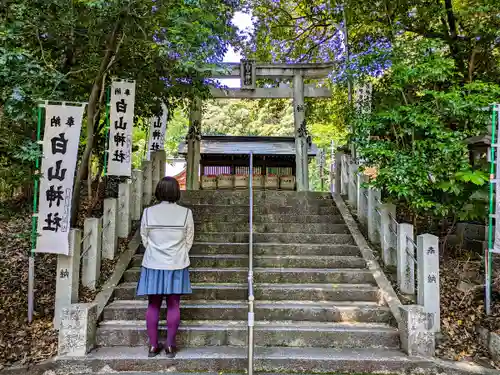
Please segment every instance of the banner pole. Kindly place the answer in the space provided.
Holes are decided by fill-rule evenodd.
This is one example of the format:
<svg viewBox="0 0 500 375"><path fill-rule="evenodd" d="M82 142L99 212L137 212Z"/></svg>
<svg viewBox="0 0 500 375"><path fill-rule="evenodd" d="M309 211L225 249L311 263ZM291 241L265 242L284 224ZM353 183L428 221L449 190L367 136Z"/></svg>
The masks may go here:
<svg viewBox="0 0 500 375"><path fill-rule="evenodd" d="M31 244L31 249L28 264L28 321L30 324L33 320L34 310L34 291L35 269L35 253L37 241L37 225L38 221L37 219L39 184L40 157L36 157L35 162L34 184L33 207L32 223ZM40 142L41 138L42 110L42 106L38 106L37 121L37 130L36 137L37 147Z"/></svg>
<svg viewBox="0 0 500 375"><path fill-rule="evenodd" d="M491 294L492 268L493 233L493 218L496 214L494 211L495 204L494 203L494 187L496 182L496 166L495 162L496 156L495 150L496 140L496 132L498 109L498 105L494 103L492 110L492 130L490 154L490 179L489 202L488 234L488 244L487 253L485 257L485 309L486 315L491 315ZM495 198L499 200L499 197ZM497 224L495 219L495 225Z"/></svg>
<svg viewBox="0 0 500 375"><path fill-rule="evenodd" d="M109 155L108 156L109 150L109 145L110 123L110 93L111 89L110 86L107 90L106 109L106 138L105 142L104 161L104 165L103 169L104 173L104 176L107 176L108 159Z"/></svg>

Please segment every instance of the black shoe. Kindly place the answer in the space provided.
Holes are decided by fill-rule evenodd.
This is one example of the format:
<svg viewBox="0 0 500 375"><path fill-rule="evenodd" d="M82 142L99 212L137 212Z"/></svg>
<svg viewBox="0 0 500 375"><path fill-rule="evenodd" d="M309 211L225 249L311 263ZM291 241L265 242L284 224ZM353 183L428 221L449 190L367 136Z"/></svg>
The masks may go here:
<svg viewBox="0 0 500 375"><path fill-rule="evenodd" d="M165 348L167 349L166 350L167 358L171 358L171 359L175 358L177 351L177 347L173 346L169 346Z"/></svg>
<svg viewBox="0 0 500 375"><path fill-rule="evenodd" d="M159 343L157 347L151 346L149 348L148 357L150 358L155 357L159 354L160 354L163 349L163 345Z"/></svg>

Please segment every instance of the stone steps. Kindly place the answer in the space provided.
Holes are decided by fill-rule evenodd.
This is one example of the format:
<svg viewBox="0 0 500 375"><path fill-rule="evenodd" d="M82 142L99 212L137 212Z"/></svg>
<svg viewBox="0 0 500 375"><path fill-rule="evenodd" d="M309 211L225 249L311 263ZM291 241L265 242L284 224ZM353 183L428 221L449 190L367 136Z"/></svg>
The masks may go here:
<svg viewBox="0 0 500 375"><path fill-rule="evenodd" d="M350 244L320 244L266 243L253 243L253 251L255 256L266 255L296 255L327 256L362 256L358 247ZM190 252L190 255L203 254L248 254L249 250L249 243L221 243L195 242Z"/></svg>
<svg viewBox="0 0 500 375"><path fill-rule="evenodd" d="M287 206L309 205L324 206L333 205L333 200L331 196L321 195L291 194L281 194L277 192L255 191L253 195L253 200L256 204L260 205L277 204ZM196 204L225 205L233 204L236 205L249 205L250 199L250 195L248 191L246 192L228 193L222 192L218 192L211 194L200 194L196 195L190 194L181 194L181 198L180 203L185 205Z"/></svg>
<svg viewBox="0 0 500 375"><path fill-rule="evenodd" d="M319 223L253 223L253 229L254 233L301 233L322 234L326 233L333 234L339 233L344 234L349 233L347 226L345 224ZM222 222L220 221L210 221L212 222L195 223L195 232L242 232L249 233L249 223Z"/></svg>
<svg viewBox="0 0 500 375"><path fill-rule="evenodd" d="M324 269L294 268L254 268L254 279L255 283L324 283L375 284L374 278L371 272L366 269ZM192 283L240 283L246 281L248 272L248 268L190 268L190 275ZM138 281L140 274L140 267L134 267L127 270L124 274L124 282L134 282Z"/></svg>
<svg viewBox="0 0 500 375"><path fill-rule="evenodd" d="M320 223L341 224L345 223L343 219L340 215L321 215L317 214L305 215L295 215L273 214L254 214L253 220L255 224L260 223ZM248 213L244 214L235 214L231 215L225 214L220 214L216 216L207 213L203 215L199 214L194 219L195 223L214 222L229 222L241 224L242 223L249 224L249 217Z"/></svg>
<svg viewBox="0 0 500 375"><path fill-rule="evenodd" d="M431 370L436 366L434 362L428 361L418 358L410 358L398 350L372 349L306 348L274 347L255 347L254 367L255 373L300 373L304 375L316 373L330 374L335 373L409 373L412 369L419 373L427 369ZM247 364L247 350L243 347L218 346L186 348L181 348L175 359L169 359L164 354L153 358L148 358L146 347L119 347L98 348L86 357L59 357L60 366L73 370L77 368L84 368L86 372L97 372L106 366L115 371L145 371L166 373L187 372L179 375L198 375L193 373L201 370L206 375L218 375L222 372L227 375L232 371L239 374L245 371Z"/></svg>
<svg viewBox="0 0 500 375"><path fill-rule="evenodd" d="M254 199L257 200L269 198L281 198L304 199L324 199L331 200L331 194L327 192L314 192L310 191L306 192L302 192L282 190L272 190L268 189L266 190L254 189L253 194ZM221 197L223 198L232 197L236 199L241 198L249 198L249 189L243 189L241 190L208 190L186 191L181 191L181 199L187 199L205 197Z"/></svg>
<svg viewBox="0 0 500 375"><path fill-rule="evenodd" d="M395 349L399 348L399 333L396 329L386 324L368 323L299 322L295 321L274 321L270 322L256 321L254 329L255 345L260 346L295 347L350 348L372 348ZM178 333L178 342L181 347L222 346L247 346L247 321L213 321L209 320L197 321L189 321L183 320ZM135 320L129 321L117 320L119 321L103 321L97 329L96 338L98 346L147 346L146 321ZM164 321L159 326L160 336L164 338L166 331L166 325Z"/></svg>
<svg viewBox="0 0 500 375"><path fill-rule="evenodd" d="M256 284L254 292L257 301L262 300L283 301L281 300L332 301L347 301L370 302L378 302L380 298L378 288L372 285L366 284L279 284ZM248 291L246 283L236 284L238 283L192 283L193 294L184 296L182 301L197 300L246 300ZM122 300L147 299L144 297L136 297L136 291L137 283L133 282L121 283L115 290L114 295L115 300Z"/></svg>
<svg viewBox="0 0 500 375"><path fill-rule="evenodd" d="M296 243L319 244L339 244L352 245L354 244L354 240L350 234L321 234L299 233L254 233L254 243ZM249 239L249 233L239 232L196 232L194 238L195 243L196 242L229 243L248 243Z"/></svg>
<svg viewBox="0 0 500 375"><path fill-rule="evenodd" d="M364 268L366 264L363 258L354 256L322 256L274 255L264 256L254 256L254 267L289 268ZM248 256L243 254L216 254L200 255L192 254L190 258L192 268L203 268L212 267L217 268L248 267ZM140 267L143 259L143 255L137 255L133 258L132 267Z"/></svg>
<svg viewBox="0 0 500 375"><path fill-rule="evenodd" d="M268 321L272 320L281 321L341 322L360 323L390 323L392 317L388 308L373 302L356 302L344 301L340 302L318 301L268 301L258 300L255 305L255 320L260 321ZM246 320L248 310L246 301L230 301L226 300L218 301L195 301L184 301L181 305L181 315L184 320ZM144 320L148 303L144 300L133 300L131 301L115 301L105 308L103 316L104 320ZM161 316L165 317L165 309L162 309Z"/></svg>
<svg viewBox="0 0 500 375"><path fill-rule="evenodd" d="M255 216L272 214L277 215L340 215L339 210L334 206L304 206L300 207L279 205L254 205L254 209L253 211ZM182 205L191 209L192 209L194 217L202 217L211 215L215 217L219 215L234 215L236 214L249 215L249 205L220 205L198 204L187 205L185 204Z"/></svg>
<svg viewBox="0 0 500 375"><path fill-rule="evenodd" d="M384 303L379 289L343 219L329 194L256 191L254 195L254 233L253 237L255 314L255 372L314 373L388 371L399 372L410 368L414 364L399 351L399 336L391 311ZM182 320L178 338L181 349L176 359L167 359L164 355L147 359L147 339L145 317L147 298L135 295L143 254L134 256L121 284L114 290L113 301L105 309L96 335L99 348L88 357L92 364L104 363L116 371L141 371L241 373L247 368L247 322L249 223L248 191L197 191L182 193L182 202L193 209L195 224L195 242L190 252L191 264L190 271L193 293L181 298ZM161 336L166 334L165 322L160 322Z"/></svg>

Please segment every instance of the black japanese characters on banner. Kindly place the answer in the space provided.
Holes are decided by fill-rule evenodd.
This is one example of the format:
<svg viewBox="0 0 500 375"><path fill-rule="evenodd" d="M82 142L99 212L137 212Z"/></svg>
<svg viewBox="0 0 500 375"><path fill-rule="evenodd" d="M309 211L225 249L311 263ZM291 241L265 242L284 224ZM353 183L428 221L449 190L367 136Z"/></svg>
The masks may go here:
<svg viewBox="0 0 500 375"><path fill-rule="evenodd" d="M150 126L148 147L147 154L147 160L151 160L151 152L159 151L164 149L165 137L168 118L168 112L167 108L164 104L162 107L162 113L160 116L151 118L150 121Z"/></svg>
<svg viewBox="0 0 500 375"><path fill-rule="evenodd" d="M52 253L68 255L69 251L69 243L68 236L70 224L71 201L80 135L82 119L85 105L74 106L64 105L46 105L46 114L43 147L43 156L41 170L38 222L37 231L38 235L36 251L42 253Z"/></svg>
<svg viewBox="0 0 500 375"><path fill-rule="evenodd" d="M134 114L135 96L135 82L123 81L113 81L111 88L110 121L108 155L107 175L112 176L131 176L132 150L132 134Z"/></svg>

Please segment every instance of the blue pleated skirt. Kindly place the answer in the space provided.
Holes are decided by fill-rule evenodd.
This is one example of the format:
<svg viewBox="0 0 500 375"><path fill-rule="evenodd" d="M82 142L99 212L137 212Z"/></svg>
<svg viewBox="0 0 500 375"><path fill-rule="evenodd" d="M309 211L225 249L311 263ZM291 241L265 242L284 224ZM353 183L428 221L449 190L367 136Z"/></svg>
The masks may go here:
<svg viewBox="0 0 500 375"><path fill-rule="evenodd" d="M162 270L150 269L145 267L141 267L141 272L137 288L137 296L152 295L157 295L178 294L182 295L187 294L191 294L192 292L189 273L189 269L187 268L179 270Z"/></svg>

